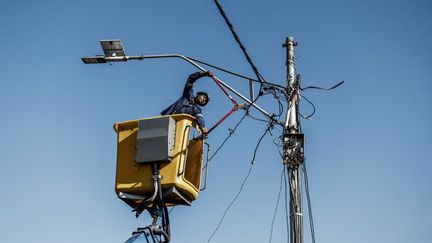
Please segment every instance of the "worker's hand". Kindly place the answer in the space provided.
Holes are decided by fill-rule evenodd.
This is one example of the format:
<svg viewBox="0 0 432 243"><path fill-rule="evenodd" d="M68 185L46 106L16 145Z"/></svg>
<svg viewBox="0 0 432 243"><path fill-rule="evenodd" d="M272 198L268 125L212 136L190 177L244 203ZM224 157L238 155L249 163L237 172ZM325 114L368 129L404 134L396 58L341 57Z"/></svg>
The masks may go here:
<svg viewBox="0 0 432 243"><path fill-rule="evenodd" d="M208 137L207 129L208 128L205 127L201 128L201 131L202 133L200 137L202 139L207 139Z"/></svg>
<svg viewBox="0 0 432 243"><path fill-rule="evenodd" d="M192 139L196 140L204 140L208 138L208 133L202 133L201 135L195 138Z"/></svg>

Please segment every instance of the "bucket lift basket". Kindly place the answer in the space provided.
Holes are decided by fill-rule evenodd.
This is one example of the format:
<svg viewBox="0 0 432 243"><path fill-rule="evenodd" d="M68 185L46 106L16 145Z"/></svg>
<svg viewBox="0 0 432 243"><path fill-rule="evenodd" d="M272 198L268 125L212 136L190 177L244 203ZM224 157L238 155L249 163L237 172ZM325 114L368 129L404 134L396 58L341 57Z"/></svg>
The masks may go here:
<svg viewBox="0 0 432 243"><path fill-rule="evenodd" d="M192 201L196 200L200 189L203 153L203 140L190 138L194 129L199 130L194 117L184 114L168 115L116 123L113 127L117 134L117 158L115 190L119 198L135 209L150 200L155 191L153 167L157 163L163 202L168 206L181 205L191 205Z"/></svg>

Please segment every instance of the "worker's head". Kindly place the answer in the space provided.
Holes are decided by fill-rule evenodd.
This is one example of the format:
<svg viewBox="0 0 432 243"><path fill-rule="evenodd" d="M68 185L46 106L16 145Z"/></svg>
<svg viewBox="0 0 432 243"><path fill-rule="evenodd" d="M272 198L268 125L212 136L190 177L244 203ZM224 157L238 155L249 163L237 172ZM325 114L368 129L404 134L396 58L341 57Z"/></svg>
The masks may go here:
<svg viewBox="0 0 432 243"><path fill-rule="evenodd" d="M209 101L209 97L207 93L205 92L197 92L196 96L195 97L195 103L200 106L205 106Z"/></svg>

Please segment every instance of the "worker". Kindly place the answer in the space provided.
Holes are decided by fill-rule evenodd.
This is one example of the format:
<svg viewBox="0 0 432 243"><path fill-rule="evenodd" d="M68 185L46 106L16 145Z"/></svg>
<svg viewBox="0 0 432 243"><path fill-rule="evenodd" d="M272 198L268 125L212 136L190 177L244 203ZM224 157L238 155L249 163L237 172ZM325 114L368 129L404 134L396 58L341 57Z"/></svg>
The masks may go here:
<svg viewBox="0 0 432 243"><path fill-rule="evenodd" d="M202 109L209 101L209 95L205 92L197 92L195 96L194 95L193 84L199 79L203 77L209 77L213 75L209 70L205 72L198 72L190 74L186 82L183 92L182 96L176 101L168 107L161 112L161 115L181 114L179 113L188 114L194 116L196 120L198 125L202 132L203 138L207 138L207 130L202 113Z"/></svg>

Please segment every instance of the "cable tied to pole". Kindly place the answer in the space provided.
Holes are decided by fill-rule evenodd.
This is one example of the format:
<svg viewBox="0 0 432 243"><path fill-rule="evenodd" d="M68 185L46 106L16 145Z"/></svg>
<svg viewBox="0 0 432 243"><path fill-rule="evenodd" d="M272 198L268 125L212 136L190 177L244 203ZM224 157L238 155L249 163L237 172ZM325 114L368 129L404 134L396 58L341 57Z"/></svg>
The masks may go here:
<svg viewBox="0 0 432 243"><path fill-rule="evenodd" d="M282 188L283 177L285 172L285 167L283 167L282 172L280 178L280 182L278 194L276 202L276 206L275 207L273 216L271 226L270 234L269 243L271 243L273 234L274 223L276 218L277 213L280 199Z"/></svg>
<svg viewBox="0 0 432 243"><path fill-rule="evenodd" d="M309 221L311 233L312 241L312 243L315 243L315 236L314 223L313 219L312 206L309 188L308 173L307 175L306 161L303 165L304 178L305 184L305 188L307 199L308 209Z"/></svg>

